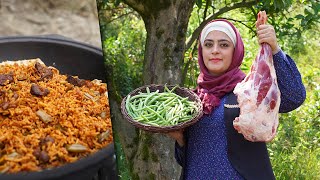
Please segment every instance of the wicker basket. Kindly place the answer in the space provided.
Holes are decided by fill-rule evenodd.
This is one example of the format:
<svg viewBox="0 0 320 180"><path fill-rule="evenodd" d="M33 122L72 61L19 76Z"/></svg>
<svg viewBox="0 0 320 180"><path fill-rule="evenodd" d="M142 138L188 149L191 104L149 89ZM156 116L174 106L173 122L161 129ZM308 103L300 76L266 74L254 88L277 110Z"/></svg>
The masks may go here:
<svg viewBox="0 0 320 180"><path fill-rule="evenodd" d="M133 96L139 94L139 92L145 93L146 91L146 87L149 87L150 91L151 92L155 92L153 91L159 90L159 92L163 92L164 90L164 85L158 85L153 84L149 85L146 85L136 89L130 93L124 98L123 99L121 105L121 111L126 120L127 120L133 125L138 128L146 131L160 133L164 133L174 131L181 129L183 129L195 123L202 117L203 113L203 109L201 101L197 94L186 88L181 87L177 87L173 92L182 97L188 97L189 101L194 101L198 107L199 111L195 113L195 114L192 119L189 120L179 124L172 126L154 126L146 124L143 124L131 118L127 112L125 105L128 95ZM165 85L170 89L171 89L175 86L173 85Z"/></svg>

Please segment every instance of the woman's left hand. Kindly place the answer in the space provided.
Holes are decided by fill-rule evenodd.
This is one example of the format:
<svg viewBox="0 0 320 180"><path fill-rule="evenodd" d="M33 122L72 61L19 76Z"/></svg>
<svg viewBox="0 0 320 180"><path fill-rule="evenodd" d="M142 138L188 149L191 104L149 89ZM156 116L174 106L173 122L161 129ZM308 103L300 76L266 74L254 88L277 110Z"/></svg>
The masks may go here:
<svg viewBox="0 0 320 180"><path fill-rule="evenodd" d="M180 147L183 147L185 143L184 139L183 130L184 129L180 130L179 130L171 132L166 133L167 135L176 140Z"/></svg>
<svg viewBox="0 0 320 180"><path fill-rule="evenodd" d="M258 40L260 44L263 43L268 43L271 47L273 55L280 51L280 49L278 45L276 36L275 31L273 26L268 24L262 24L257 26L257 34Z"/></svg>

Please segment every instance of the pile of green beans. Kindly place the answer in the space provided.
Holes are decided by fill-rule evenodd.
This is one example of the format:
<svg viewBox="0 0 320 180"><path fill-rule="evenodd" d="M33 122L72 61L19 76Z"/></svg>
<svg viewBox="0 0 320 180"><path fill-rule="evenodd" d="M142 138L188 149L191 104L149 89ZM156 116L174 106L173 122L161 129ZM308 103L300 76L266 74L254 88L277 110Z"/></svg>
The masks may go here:
<svg viewBox="0 0 320 180"><path fill-rule="evenodd" d="M146 93L139 92L139 94L132 96L128 95L125 104L127 112L134 120L144 124L155 126L172 126L189 120L193 118L195 113L198 111L198 107L196 106L195 102L188 100L188 96L184 98L174 93L176 86L170 90L165 86L164 88L164 92L159 92L159 90L151 93L148 87L146 89Z"/></svg>

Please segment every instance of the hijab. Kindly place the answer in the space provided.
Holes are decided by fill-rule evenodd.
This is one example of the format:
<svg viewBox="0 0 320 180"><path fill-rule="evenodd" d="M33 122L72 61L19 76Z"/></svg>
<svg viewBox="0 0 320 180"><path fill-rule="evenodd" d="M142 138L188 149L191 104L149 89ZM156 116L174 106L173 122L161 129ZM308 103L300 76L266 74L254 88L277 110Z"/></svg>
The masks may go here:
<svg viewBox="0 0 320 180"><path fill-rule="evenodd" d="M221 98L226 94L232 91L237 84L242 81L245 76L245 74L240 70L240 66L243 60L244 54L244 45L241 37L238 30L233 24L226 20L222 19L218 19L210 22L204 27L201 33L200 37L200 41L198 49L198 63L200 67L200 73L197 80L197 84L196 92L202 101L204 113L209 115L215 107L219 106ZM214 76L210 74L204 63L202 53L202 48L203 42L209 32L215 30L225 32L229 36L232 41L234 45L234 50L231 64L227 70L224 74L218 76ZM222 23L214 23L216 22L224 22ZM234 32L230 32L231 29ZM221 26L223 27L216 27Z"/></svg>

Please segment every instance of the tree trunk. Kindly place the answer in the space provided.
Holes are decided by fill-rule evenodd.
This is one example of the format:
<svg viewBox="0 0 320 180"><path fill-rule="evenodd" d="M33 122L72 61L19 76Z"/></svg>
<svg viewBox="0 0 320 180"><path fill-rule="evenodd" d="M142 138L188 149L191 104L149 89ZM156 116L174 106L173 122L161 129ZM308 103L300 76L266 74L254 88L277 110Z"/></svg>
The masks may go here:
<svg viewBox="0 0 320 180"><path fill-rule="evenodd" d="M184 57L186 33L189 19L190 15L193 5L193 1L184 0L176 1L176 4L170 4L167 9L163 9L159 11L154 13L150 19L150 16L143 17L145 23L147 34L147 38L145 55L144 68L144 83L147 84L154 83L158 83L162 84L165 83L172 84L181 83L181 69L183 62Z"/></svg>
<svg viewBox="0 0 320 180"><path fill-rule="evenodd" d="M144 84L181 84L182 78L182 70L185 48L186 33L189 19L195 0L169 0L155 1L149 0L145 1L137 0L126 0L125 3L135 9L143 18L147 32L146 49L145 53L143 79ZM119 138L126 157L129 162L130 170L133 175L132 179L179 179L180 173L180 167L176 162L174 155L174 140L163 134L154 133L150 133L140 130L134 128L120 116L119 105L110 96L111 107L113 118L113 127Z"/></svg>

